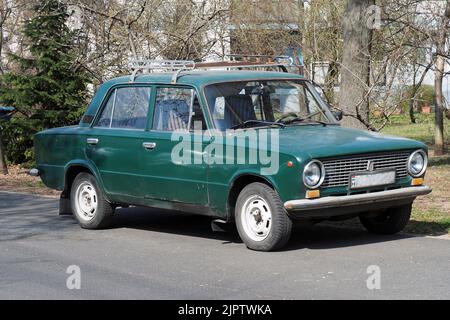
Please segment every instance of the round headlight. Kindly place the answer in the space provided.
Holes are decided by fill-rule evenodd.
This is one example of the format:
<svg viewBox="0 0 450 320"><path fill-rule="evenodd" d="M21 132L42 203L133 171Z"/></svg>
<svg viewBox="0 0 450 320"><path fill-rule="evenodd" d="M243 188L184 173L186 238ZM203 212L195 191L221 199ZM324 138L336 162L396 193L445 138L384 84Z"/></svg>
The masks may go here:
<svg viewBox="0 0 450 320"><path fill-rule="evenodd" d="M303 174L303 181L305 185L309 188L313 189L318 187L322 184L325 177L325 170L323 165L320 161L314 160L313 160L306 165Z"/></svg>
<svg viewBox="0 0 450 320"><path fill-rule="evenodd" d="M418 177L422 175L423 175L426 170L427 166L427 156L425 152L421 150L417 150L411 154L408 160L408 166L407 164L409 174L414 177Z"/></svg>

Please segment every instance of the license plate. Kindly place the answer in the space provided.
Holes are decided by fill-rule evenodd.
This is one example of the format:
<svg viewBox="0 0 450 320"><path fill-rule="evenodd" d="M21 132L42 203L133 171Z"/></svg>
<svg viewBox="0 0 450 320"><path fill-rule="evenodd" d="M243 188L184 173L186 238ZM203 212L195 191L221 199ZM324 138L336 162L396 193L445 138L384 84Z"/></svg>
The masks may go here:
<svg viewBox="0 0 450 320"><path fill-rule="evenodd" d="M384 171L386 172L355 173L350 175L350 185L351 189L357 189L370 187L377 186L382 186L391 184L395 183L396 173L395 171Z"/></svg>

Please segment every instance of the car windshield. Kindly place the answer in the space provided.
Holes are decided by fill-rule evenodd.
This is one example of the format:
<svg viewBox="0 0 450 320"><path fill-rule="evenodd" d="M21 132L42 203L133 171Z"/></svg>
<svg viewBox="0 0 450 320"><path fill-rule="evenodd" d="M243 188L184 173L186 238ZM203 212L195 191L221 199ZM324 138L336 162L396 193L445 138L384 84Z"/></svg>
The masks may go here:
<svg viewBox="0 0 450 320"><path fill-rule="evenodd" d="M228 129L277 125L281 127L292 125L327 124L336 123L331 112L315 90L313 86L306 81L284 80L260 80L247 82L229 82L210 85L205 88L205 93L209 109L217 129L224 131Z"/></svg>

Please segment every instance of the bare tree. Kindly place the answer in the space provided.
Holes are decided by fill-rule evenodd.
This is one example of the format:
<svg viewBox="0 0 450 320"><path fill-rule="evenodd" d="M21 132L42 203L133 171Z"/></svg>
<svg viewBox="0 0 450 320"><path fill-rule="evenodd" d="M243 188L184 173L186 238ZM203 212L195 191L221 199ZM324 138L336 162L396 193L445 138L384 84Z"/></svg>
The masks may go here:
<svg viewBox="0 0 450 320"><path fill-rule="evenodd" d="M5 0L0 0L0 74L4 73L2 59L3 58L2 54L4 42L4 29L3 27L6 21L9 17L11 13L12 9ZM1 130L0 133L0 172L4 174L8 174L8 169L5 154L3 150L2 137Z"/></svg>
<svg viewBox="0 0 450 320"><path fill-rule="evenodd" d="M421 71L421 65L416 62L418 61L414 61L413 64L413 80L412 89L410 93L410 97L409 106L408 110L411 123L415 124L416 123L416 119L414 113L414 108L416 101L417 95L419 92L423 82L428 72L431 68L433 64L433 60L425 66L424 70Z"/></svg>
<svg viewBox="0 0 450 320"><path fill-rule="evenodd" d="M369 102L367 96L369 83L372 37L372 29L367 26L367 20L366 16L369 6L374 5L374 0L348 0L343 23L344 36L343 54L341 70L342 79L340 89L340 108L348 114L352 114L356 117L345 117L343 120L344 125L352 127L365 127L360 123L369 122Z"/></svg>
<svg viewBox="0 0 450 320"><path fill-rule="evenodd" d="M442 89L443 79L447 74L444 67L450 58L448 38L449 40L450 5L448 0L440 1L399 0L394 3L398 9L395 15L388 17L387 22L398 25L397 32L403 36L402 31L409 30L415 33L413 37L404 42L404 46L412 49L414 54L425 50L428 62L424 64L419 64L423 74L415 84L412 95L416 94L427 71L434 71L435 99L435 154L441 154L445 151L444 138L444 125L443 120L445 108L444 97ZM414 63L414 59L411 59L411 63ZM389 0L383 1L389 3Z"/></svg>
<svg viewBox="0 0 450 320"><path fill-rule="evenodd" d="M239 0L232 0L230 10L230 22L231 52L239 54L262 55L279 55L284 54L289 47L298 48L302 47L303 35L303 30L300 25L299 15L301 20L304 8L302 2L297 0L286 0L277 2L262 0L251 1Z"/></svg>
<svg viewBox="0 0 450 320"><path fill-rule="evenodd" d="M435 108L435 147L434 151L435 155L441 155L445 152L444 141L444 125L443 121L444 111L444 100L442 88L445 69L445 63L448 56L447 40L449 36L450 8L450 0L446 0L445 9L445 13L441 15L435 39L436 52L435 73L435 101L436 99Z"/></svg>
<svg viewBox="0 0 450 320"><path fill-rule="evenodd" d="M339 85L340 72L341 70L340 65L342 62L342 46L343 42L342 33L342 18L345 8L345 3L341 1L316 0L310 2L304 13L304 24L303 28L305 31L303 35L304 39L302 50L305 56L306 63L310 68L308 76L313 80L321 81L328 99L331 104L335 104L337 99L335 96L335 87ZM316 74L318 68L321 73L318 77ZM316 79L322 77L324 79Z"/></svg>
<svg viewBox="0 0 450 320"><path fill-rule="evenodd" d="M126 72L129 59L144 58L188 59L201 60L215 50L215 45L223 40L223 35L219 30L224 29L228 7L228 1L212 0L203 0L199 1L181 0L168 1L162 0L132 0L124 2L117 0L101 1L79 0L63 0L72 8L80 21L85 40L80 47L80 64L96 79L95 85L102 83L107 78Z"/></svg>

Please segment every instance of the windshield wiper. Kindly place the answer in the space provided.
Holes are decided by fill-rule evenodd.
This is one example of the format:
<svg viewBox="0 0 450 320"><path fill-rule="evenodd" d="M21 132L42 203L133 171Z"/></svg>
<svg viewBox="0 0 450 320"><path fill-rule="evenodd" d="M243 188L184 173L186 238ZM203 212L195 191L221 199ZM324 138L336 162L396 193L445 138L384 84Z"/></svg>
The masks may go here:
<svg viewBox="0 0 450 320"><path fill-rule="evenodd" d="M259 120L248 120L246 121L231 127L230 129L234 129L245 128L251 125L256 125L260 124L271 125L269 126L275 125L280 127L283 128L285 127L285 123L267 121Z"/></svg>
<svg viewBox="0 0 450 320"><path fill-rule="evenodd" d="M310 120L307 118L306 118L297 117L290 120L282 122L287 125L295 122L312 123L316 123L324 125L322 126L326 126L329 124L327 123L322 121L316 120ZM309 121L306 121L307 120Z"/></svg>

